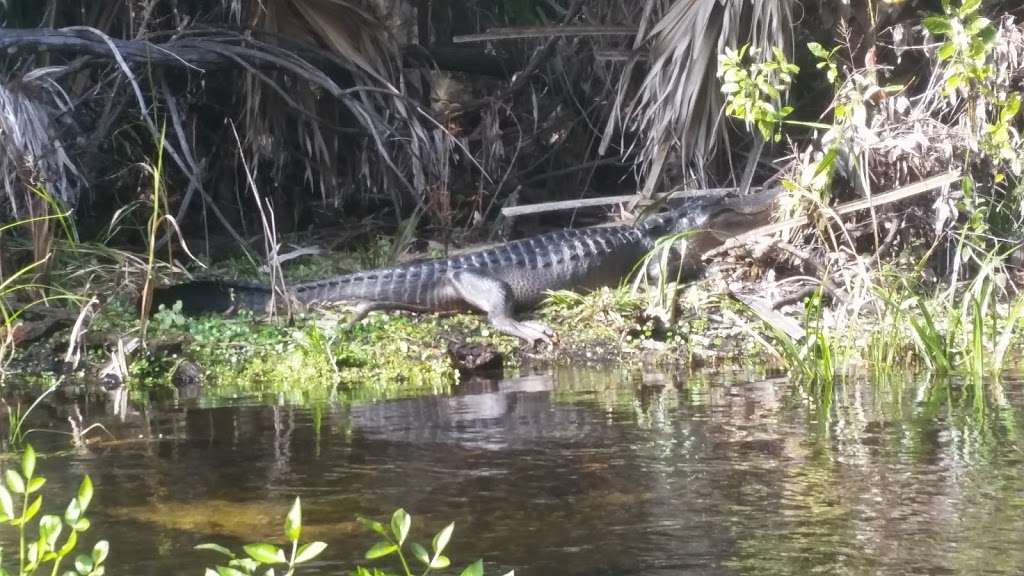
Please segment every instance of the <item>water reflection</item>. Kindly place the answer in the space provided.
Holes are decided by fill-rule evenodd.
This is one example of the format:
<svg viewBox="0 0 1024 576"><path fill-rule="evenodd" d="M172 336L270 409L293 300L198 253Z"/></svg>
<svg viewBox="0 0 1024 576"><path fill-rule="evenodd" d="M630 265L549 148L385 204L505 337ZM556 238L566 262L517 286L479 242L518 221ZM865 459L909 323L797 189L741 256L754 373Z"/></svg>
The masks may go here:
<svg viewBox="0 0 1024 576"><path fill-rule="evenodd" d="M189 548L210 538L227 543L274 537L292 496L303 496L309 535L332 545L316 569L334 575L354 565L372 539L353 524L355 513L381 517L402 505L413 514L422 540L453 519L457 524L452 554L463 563L484 555L493 571L515 568L519 574L621 575L644 574L865 574L1020 573L1024 568L1024 483L1019 428L1023 398L1018 381L971 386L904 375L883 381L852 380L836 383L827 399L781 377L764 374L687 375L564 368L545 374L498 381L468 381L453 395L401 399L362 405L319 404L302 408L243 399L219 400L207 391L164 407L78 398L88 421L103 421L118 439L41 463L51 493L73 487L82 473L91 473L97 486L95 532L112 540L111 572L165 574L199 571L204 559Z"/></svg>

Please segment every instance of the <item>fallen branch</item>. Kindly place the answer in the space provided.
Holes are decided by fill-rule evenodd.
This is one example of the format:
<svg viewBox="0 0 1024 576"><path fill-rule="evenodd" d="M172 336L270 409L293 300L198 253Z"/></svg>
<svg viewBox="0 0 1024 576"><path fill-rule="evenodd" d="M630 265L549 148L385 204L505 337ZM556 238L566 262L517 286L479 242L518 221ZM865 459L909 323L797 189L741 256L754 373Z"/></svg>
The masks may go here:
<svg viewBox="0 0 1024 576"><path fill-rule="evenodd" d="M640 195L633 194L629 195L622 195L549 202L507 207L501 210L503 216L507 218L526 215L531 215L587 207L606 206L636 202L647 199ZM723 196L738 191L740 188L711 188L695 190L680 190L655 195L655 200L667 199L679 199L719 195ZM759 190L755 188L751 190Z"/></svg>

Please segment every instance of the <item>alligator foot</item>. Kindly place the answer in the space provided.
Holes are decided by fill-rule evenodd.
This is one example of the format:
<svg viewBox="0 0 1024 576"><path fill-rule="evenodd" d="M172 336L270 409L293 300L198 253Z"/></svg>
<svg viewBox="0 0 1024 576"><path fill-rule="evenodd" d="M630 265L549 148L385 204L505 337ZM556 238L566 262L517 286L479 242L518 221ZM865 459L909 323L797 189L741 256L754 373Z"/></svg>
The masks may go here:
<svg viewBox="0 0 1024 576"><path fill-rule="evenodd" d="M490 318L492 324L499 332L522 339L532 346L534 346L539 342L543 342L549 345L553 345L553 340L555 333L551 328L541 323L530 321L518 321L509 317L497 318Z"/></svg>
<svg viewBox="0 0 1024 576"><path fill-rule="evenodd" d="M531 345L541 342L551 344L554 333L550 328L536 322L518 321L512 317L513 297L511 287L505 282L477 270L459 270L451 273L448 277L451 286L462 300L470 306L487 314L489 321L499 332L522 339Z"/></svg>

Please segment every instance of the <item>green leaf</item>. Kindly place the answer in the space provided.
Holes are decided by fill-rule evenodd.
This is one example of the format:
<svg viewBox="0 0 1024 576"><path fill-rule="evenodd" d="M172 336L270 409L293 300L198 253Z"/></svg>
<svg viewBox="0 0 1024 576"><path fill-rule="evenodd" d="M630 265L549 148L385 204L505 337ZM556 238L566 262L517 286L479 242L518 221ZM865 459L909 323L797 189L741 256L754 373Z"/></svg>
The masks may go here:
<svg viewBox="0 0 1024 576"><path fill-rule="evenodd" d="M24 481L17 471L12 469L8 469L5 474L6 483L9 489L14 493L21 494L25 492L25 485Z"/></svg>
<svg viewBox="0 0 1024 576"><path fill-rule="evenodd" d="M89 475L86 475L83 479L80 485L78 495L79 505L82 512L86 511L90 503L93 496L93 484Z"/></svg>
<svg viewBox="0 0 1024 576"><path fill-rule="evenodd" d="M214 543L204 543L195 546L194 549L197 550L207 550L216 552L221 554L227 557L232 559L236 557L234 553L229 549L221 545Z"/></svg>
<svg viewBox="0 0 1024 576"><path fill-rule="evenodd" d="M451 563L449 558L443 555L439 555L432 560L430 564L430 568L435 569L443 569L448 567Z"/></svg>
<svg viewBox="0 0 1024 576"><path fill-rule="evenodd" d="M8 519L13 518L15 514L14 511L13 500L11 495L7 488L0 486L0 512Z"/></svg>
<svg viewBox="0 0 1024 576"><path fill-rule="evenodd" d="M204 574L204 576L218 576L218 573L214 570L210 568L206 568Z"/></svg>
<svg viewBox="0 0 1024 576"><path fill-rule="evenodd" d="M77 544L77 532L73 530L69 534L66 541L59 551L59 554L61 557L66 556L73 552Z"/></svg>
<svg viewBox="0 0 1024 576"><path fill-rule="evenodd" d="M981 5L981 0L964 0L963 4L957 11L958 15L962 17L969 15L977 11Z"/></svg>
<svg viewBox="0 0 1024 576"><path fill-rule="evenodd" d="M247 576L245 573L234 568L229 567L217 566L216 569L218 576Z"/></svg>
<svg viewBox="0 0 1024 576"><path fill-rule="evenodd" d="M723 80L727 83L738 83L744 76L743 71L731 68L726 70L723 76Z"/></svg>
<svg viewBox="0 0 1024 576"><path fill-rule="evenodd" d="M394 512L391 521L391 526L392 532L399 546L403 544L407 536L411 526L411 517L405 510L400 508Z"/></svg>
<svg viewBox="0 0 1024 576"><path fill-rule="evenodd" d="M387 536L387 532L385 526L380 522L365 518L366 517L357 516L357 521L365 527L370 530L377 533L382 536Z"/></svg>
<svg viewBox="0 0 1024 576"><path fill-rule="evenodd" d="M287 562L287 558L283 550L274 545L262 543L244 545L243 548L246 553L253 559L261 563L266 564L284 563Z"/></svg>
<svg viewBox="0 0 1024 576"><path fill-rule="evenodd" d="M231 560L228 564L232 567L239 567L247 574L251 574L259 568L261 564L252 558L243 557Z"/></svg>
<svg viewBox="0 0 1024 576"><path fill-rule="evenodd" d="M398 546L395 545L389 542L378 542L371 547L365 554L365 559L375 559L387 556L398 551Z"/></svg>
<svg viewBox="0 0 1024 576"><path fill-rule="evenodd" d="M327 547L327 543L319 541L315 541L303 545L298 548L295 559L295 564L300 564L313 559L322 553Z"/></svg>
<svg viewBox="0 0 1024 576"><path fill-rule="evenodd" d="M941 16L930 16L923 19L922 24L929 33L933 35L948 34L952 31L952 27L948 18Z"/></svg>
<svg viewBox="0 0 1024 576"><path fill-rule="evenodd" d="M81 509L77 498L73 498L69 503L64 514L64 519L67 524L73 527L81 517Z"/></svg>
<svg viewBox="0 0 1024 576"><path fill-rule="evenodd" d="M29 482L27 489L27 493L33 493L39 490L46 482L46 478L42 477L33 477Z"/></svg>
<svg viewBox="0 0 1024 576"><path fill-rule="evenodd" d="M1013 95L1007 103L1005 107L1000 111L1000 122L1005 123L1009 123L1018 113L1021 107L1022 101L1020 95Z"/></svg>
<svg viewBox="0 0 1024 576"><path fill-rule="evenodd" d="M41 507L42 503L42 496L37 496L35 500L29 505L26 511L25 515L22 519L23 522L26 523L32 519L39 511Z"/></svg>
<svg viewBox="0 0 1024 576"><path fill-rule="evenodd" d="M807 46L810 52L815 56L821 59L826 59L829 57L829 53L824 49L820 43L816 42L808 42Z"/></svg>
<svg viewBox="0 0 1024 576"><path fill-rule="evenodd" d="M455 526L455 522L452 522L443 529L433 538L432 545L434 553L439 554L444 551L449 542Z"/></svg>
<svg viewBox="0 0 1024 576"><path fill-rule="evenodd" d="M461 572L460 576L484 576L484 567L482 559L477 560L468 566Z"/></svg>
<svg viewBox="0 0 1024 576"><path fill-rule="evenodd" d="M26 445L22 460L22 471L24 478L29 479L33 477L36 465L36 453L34 449L31 445Z"/></svg>
<svg viewBox="0 0 1024 576"><path fill-rule="evenodd" d="M55 546L63 527L60 517L53 515L44 515L40 520L39 527L40 539L46 542L47 550L53 550Z"/></svg>
<svg viewBox="0 0 1024 576"><path fill-rule="evenodd" d="M969 35L976 35L991 24L991 22L988 18L980 17L975 19L967 26L966 30Z"/></svg>
<svg viewBox="0 0 1024 576"><path fill-rule="evenodd" d="M722 84L720 91L724 94L732 94L740 91L740 87L738 83L732 82Z"/></svg>
<svg viewBox="0 0 1024 576"><path fill-rule="evenodd" d="M952 92L961 86L963 82L963 78L959 75L953 75L946 79L945 86L945 90L948 92Z"/></svg>
<svg viewBox="0 0 1024 576"><path fill-rule="evenodd" d="M979 35L984 45L987 46L992 44L996 38L997 34L997 31L994 27L990 26L985 28L981 31Z"/></svg>
<svg viewBox="0 0 1024 576"><path fill-rule="evenodd" d="M76 557L74 562L76 570L81 574L86 575L93 571L94 563L90 555L81 554Z"/></svg>
<svg viewBox="0 0 1024 576"><path fill-rule="evenodd" d="M414 557L425 566L429 566L431 561L430 553L420 544L414 542L410 544L410 549Z"/></svg>
<svg viewBox="0 0 1024 576"><path fill-rule="evenodd" d="M942 45L937 51L937 57L939 61L943 61L947 60L953 56L956 52L956 46L952 43L947 42Z"/></svg>
<svg viewBox="0 0 1024 576"><path fill-rule="evenodd" d="M91 555L97 566L103 563L109 554L109 542L105 540L100 540L94 545Z"/></svg>
<svg viewBox="0 0 1024 576"><path fill-rule="evenodd" d="M300 537L302 525L301 508L300 498L297 496L286 518L284 529L285 536L291 541L297 541Z"/></svg>
<svg viewBox="0 0 1024 576"><path fill-rule="evenodd" d="M90 527L91 523L88 518L82 517L76 522L74 526L74 530L78 532L83 532L87 531Z"/></svg>

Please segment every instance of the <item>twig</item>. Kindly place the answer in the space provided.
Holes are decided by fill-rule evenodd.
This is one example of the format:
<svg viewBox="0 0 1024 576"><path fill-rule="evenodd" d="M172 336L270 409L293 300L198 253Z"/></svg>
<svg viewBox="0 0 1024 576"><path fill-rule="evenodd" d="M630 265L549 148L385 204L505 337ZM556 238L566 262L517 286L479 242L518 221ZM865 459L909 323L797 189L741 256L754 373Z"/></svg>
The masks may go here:
<svg viewBox="0 0 1024 576"><path fill-rule="evenodd" d="M239 156L252 194L256 202L259 213L264 234L264 244L268 266L270 271L272 292L269 306L271 315L276 309L274 299L279 292L284 302L290 319L291 316L291 300L288 296L288 290L284 280L278 255L280 243L278 242L274 215L269 202L260 197L256 183L245 157L244 150L233 121L230 124L238 149Z"/></svg>
<svg viewBox="0 0 1024 576"><path fill-rule="evenodd" d="M73 369L77 368L81 356L80 353L81 349L80 342L81 336L84 332L84 328L85 320L94 305L99 302L94 296L83 306L70 333L68 340L68 347L65 354L63 367Z"/></svg>

